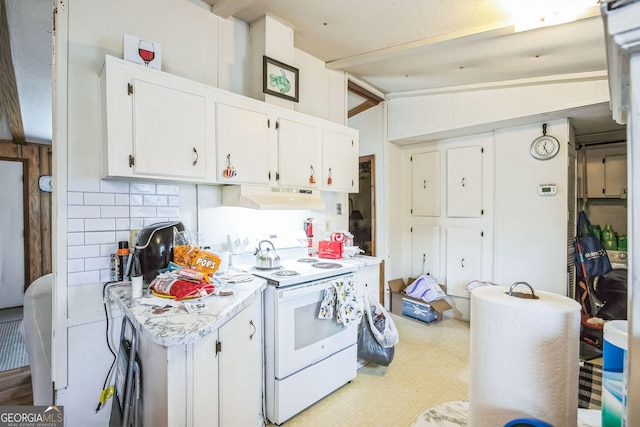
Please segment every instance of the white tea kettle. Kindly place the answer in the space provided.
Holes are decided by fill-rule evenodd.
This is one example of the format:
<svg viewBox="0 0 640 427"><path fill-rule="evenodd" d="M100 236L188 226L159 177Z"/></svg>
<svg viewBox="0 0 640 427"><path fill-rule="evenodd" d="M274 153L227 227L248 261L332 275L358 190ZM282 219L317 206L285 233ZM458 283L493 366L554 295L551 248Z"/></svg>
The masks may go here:
<svg viewBox="0 0 640 427"><path fill-rule="evenodd" d="M254 254L256 257L256 267L263 269L274 269L280 267L280 258L277 254L274 246L272 242L268 240L263 240L259 242L259 243ZM272 247L263 250L262 245L266 243Z"/></svg>

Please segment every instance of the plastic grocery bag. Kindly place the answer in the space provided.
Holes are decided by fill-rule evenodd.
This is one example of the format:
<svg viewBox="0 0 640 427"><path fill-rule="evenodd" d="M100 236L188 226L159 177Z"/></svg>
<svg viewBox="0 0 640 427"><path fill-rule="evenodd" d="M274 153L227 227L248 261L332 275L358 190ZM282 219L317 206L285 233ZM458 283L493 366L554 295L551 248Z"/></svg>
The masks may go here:
<svg viewBox="0 0 640 427"><path fill-rule="evenodd" d="M399 336L395 324L389 314L384 308L383 306L376 301L370 301L368 292L365 288L364 297L365 317L373 335L376 340L382 347L387 348L393 347L399 340Z"/></svg>
<svg viewBox="0 0 640 427"><path fill-rule="evenodd" d="M363 318L360 323L358 336L357 351L357 357L365 360L368 362L383 366L387 366L392 362L395 352L394 347L386 348L379 344L374 336L369 323Z"/></svg>

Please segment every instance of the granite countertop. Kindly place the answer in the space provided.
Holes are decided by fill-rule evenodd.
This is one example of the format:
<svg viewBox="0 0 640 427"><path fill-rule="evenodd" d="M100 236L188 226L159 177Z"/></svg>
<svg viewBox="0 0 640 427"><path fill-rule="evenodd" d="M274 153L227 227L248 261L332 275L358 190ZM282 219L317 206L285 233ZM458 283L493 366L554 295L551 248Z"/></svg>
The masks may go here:
<svg viewBox="0 0 640 427"><path fill-rule="evenodd" d="M375 265L379 265L382 261L381 258L363 255L358 255L354 257L343 258L337 261L352 265L356 265L359 269L362 268Z"/></svg>
<svg viewBox="0 0 640 427"><path fill-rule="evenodd" d="M150 295L148 290L143 290L143 299L131 299L131 288L129 284L115 285L109 289L111 300L115 302L132 322L139 334L156 343L166 347L192 343L216 330L223 325L259 297L266 286L266 280L257 277L251 281L224 285L225 289L233 289L233 295L221 296L214 294L195 300L190 300L185 302L199 302L206 303L206 307L202 311L189 313L183 303ZM157 305L147 305L140 302L149 302ZM157 307L166 307L160 311Z"/></svg>

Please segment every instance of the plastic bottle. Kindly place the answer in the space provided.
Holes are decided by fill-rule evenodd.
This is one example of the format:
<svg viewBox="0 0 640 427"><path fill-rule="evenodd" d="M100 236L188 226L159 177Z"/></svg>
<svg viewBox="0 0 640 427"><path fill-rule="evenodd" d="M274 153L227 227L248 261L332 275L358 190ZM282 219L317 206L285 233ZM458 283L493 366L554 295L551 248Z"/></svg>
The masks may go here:
<svg viewBox="0 0 640 427"><path fill-rule="evenodd" d="M125 277L128 259L130 252L127 241L122 241L117 245L119 245L117 253L118 259L118 280L121 281L125 280Z"/></svg>
<svg viewBox="0 0 640 427"><path fill-rule="evenodd" d="M602 231L600 225L596 225L598 224L594 225L593 224L593 228L594 238L595 236L598 240L602 241Z"/></svg>
<svg viewBox="0 0 640 427"><path fill-rule="evenodd" d="M617 250L617 240L614 232L611 225L607 224L602 232L602 239L603 245L606 250Z"/></svg>

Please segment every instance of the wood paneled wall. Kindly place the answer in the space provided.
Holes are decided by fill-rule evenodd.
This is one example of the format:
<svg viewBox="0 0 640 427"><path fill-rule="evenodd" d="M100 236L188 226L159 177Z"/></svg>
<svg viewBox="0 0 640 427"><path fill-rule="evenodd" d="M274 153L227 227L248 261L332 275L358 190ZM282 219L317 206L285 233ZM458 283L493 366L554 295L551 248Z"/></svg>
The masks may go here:
<svg viewBox="0 0 640 427"><path fill-rule="evenodd" d="M52 149L50 145L28 144L16 144L12 141L0 140L0 160L19 161L23 163L24 179L25 220L24 218L25 234L25 289L34 280L45 274L52 272L51 250L52 246L51 237L51 219L52 193L44 192L39 189L38 181L41 175L51 175Z"/></svg>

